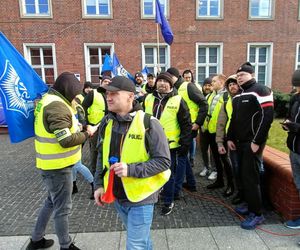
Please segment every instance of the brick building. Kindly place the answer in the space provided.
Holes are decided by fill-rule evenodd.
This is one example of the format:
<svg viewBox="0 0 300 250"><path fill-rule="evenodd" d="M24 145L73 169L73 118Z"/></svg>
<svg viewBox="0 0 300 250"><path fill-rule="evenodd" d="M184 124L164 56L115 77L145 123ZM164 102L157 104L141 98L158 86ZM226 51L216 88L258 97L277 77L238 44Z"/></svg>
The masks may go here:
<svg viewBox="0 0 300 250"><path fill-rule="evenodd" d="M80 75L81 82L88 80L96 82L100 73L105 54L116 53L121 63L129 72L133 73L141 69L146 65L150 70L154 70L157 63L157 31L154 19L155 15L155 0L5 0L1 0L0 7L0 29L43 78L47 83L52 83L59 73L66 71L71 71ZM255 67L258 81L275 89L287 92L291 90L290 83L291 74L300 64L300 43L299 0L160 0L173 31L174 35L174 42L170 47L165 43L160 34L160 62L163 69L172 66L178 67L182 71L189 68L195 72L196 80L201 83L205 77L212 73L223 73L227 75L234 73L239 65L246 61L250 61Z"/></svg>

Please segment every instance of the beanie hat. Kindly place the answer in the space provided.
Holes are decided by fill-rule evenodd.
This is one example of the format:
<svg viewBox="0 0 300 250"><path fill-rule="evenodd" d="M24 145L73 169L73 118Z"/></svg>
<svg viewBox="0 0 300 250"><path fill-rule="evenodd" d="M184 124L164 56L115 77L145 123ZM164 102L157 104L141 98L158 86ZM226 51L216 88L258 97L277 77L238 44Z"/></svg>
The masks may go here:
<svg viewBox="0 0 300 250"><path fill-rule="evenodd" d="M230 76L226 79L225 84L225 86L228 87L228 84L232 82L238 83L237 82L237 75L235 74Z"/></svg>
<svg viewBox="0 0 300 250"><path fill-rule="evenodd" d="M202 86L209 84L212 84L212 78L210 77L206 78L205 78L203 82L203 85Z"/></svg>
<svg viewBox="0 0 300 250"><path fill-rule="evenodd" d="M177 78L179 78L180 75L178 69L174 67L172 67L170 68L166 71Z"/></svg>
<svg viewBox="0 0 300 250"><path fill-rule="evenodd" d="M174 84L172 77L172 75L170 73L166 72L162 73L160 73L157 77L156 82L156 84L159 79L163 79L169 82L171 88L173 88L173 84Z"/></svg>
<svg viewBox="0 0 300 250"><path fill-rule="evenodd" d="M292 85L298 87L300 86L300 69L298 69L294 71L292 78Z"/></svg>
<svg viewBox="0 0 300 250"><path fill-rule="evenodd" d="M246 72L250 74L253 74L254 73L254 69L250 62L245 62L247 63L242 64L238 69L236 73L242 72Z"/></svg>
<svg viewBox="0 0 300 250"><path fill-rule="evenodd" d="M144 77L142 73L138 71L138 72L135 73L135 78L140 77L144 78L142 77Z"/></svg>

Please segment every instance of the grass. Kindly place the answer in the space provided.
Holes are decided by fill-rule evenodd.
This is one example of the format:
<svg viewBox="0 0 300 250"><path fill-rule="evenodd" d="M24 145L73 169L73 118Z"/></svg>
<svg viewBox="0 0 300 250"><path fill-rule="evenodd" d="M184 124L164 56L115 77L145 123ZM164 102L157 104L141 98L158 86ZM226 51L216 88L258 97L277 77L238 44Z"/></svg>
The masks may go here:
<svg viewBox="0 0 300 250"><path fill-rule="evenodd" d="M283 130L279 122L281 122L284 120L282 119L274 119L271 128L269 132L269 136L267 141L267 145L271 147L275 148L283 152L289 153L289 150L286 145L287 132Z"/></svg>

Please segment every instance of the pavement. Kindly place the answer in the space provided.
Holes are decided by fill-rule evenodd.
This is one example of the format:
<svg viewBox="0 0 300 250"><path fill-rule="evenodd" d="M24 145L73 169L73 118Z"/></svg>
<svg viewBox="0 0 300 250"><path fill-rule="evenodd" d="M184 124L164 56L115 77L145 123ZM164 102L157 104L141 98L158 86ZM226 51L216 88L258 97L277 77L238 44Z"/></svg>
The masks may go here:
<svg viewBox="0 0 300 250"><path fill-rule="evenodd" d="M264 213L266 220L258 229L250 231L239 228L240 220L231 207L230 198L222 198L222 190L211 191L206 189L206 185L210 183L207 179L199 176L201 168L200 161L197 157L194 170L197 181L197 193L184 192L182 198L175 203L174 212L167 216L160 215L161 203L156 204L152 228L152 237L154 249L270 249L299 249L297 242L300 240L300 230L291 230L283 226L281 217L268 206ZM35 157L33 139L29 139L21 143L11 144L7 134L0 134L0 250L10 250L25 249L29 241L30 235L36 221L38 213L46 194L39 172L35 167ZM125 249L125 240L126 234L121 222L112 206L98 207L89 198L90 186L79 174L77 183L79 192L73 196L73 206L70 218L70 232L77 246L83 249L106 249ZM55 239L55 244L51 249L59 249L54 231L53 221L51 219L47 229L47 238Z"/></svg>

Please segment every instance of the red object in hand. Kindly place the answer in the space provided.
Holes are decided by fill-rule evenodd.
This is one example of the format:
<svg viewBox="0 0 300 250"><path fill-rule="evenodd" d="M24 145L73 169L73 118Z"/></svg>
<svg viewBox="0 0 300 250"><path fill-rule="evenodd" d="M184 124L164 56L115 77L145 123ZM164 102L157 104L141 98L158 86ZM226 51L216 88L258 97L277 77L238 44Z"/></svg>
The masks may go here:
<svg viewBox="0 0 300 250"><path fill-rule="evenodd" d="M107 187L106 191L102 197L101 196L101 201L105 203L111 203L115 201L115 197L113 193L113 187L115 172L112 168L109 172L108 186ZM119 161L117 157L110 157L109 161L110 165L112 165Z"/></svg>

